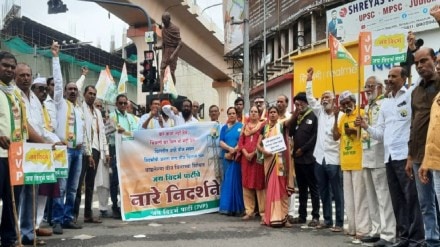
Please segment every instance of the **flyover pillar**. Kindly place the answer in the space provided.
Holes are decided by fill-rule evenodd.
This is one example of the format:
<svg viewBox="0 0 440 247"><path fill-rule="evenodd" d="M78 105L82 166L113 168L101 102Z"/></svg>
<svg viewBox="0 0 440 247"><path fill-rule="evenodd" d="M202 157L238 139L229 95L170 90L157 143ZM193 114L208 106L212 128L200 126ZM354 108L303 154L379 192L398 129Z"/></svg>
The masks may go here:
<svg viewBox="0 0 440 247"><path fill-rule="evenodd" d="M229 80L225 82L215 81L213 81L212 86L213 88L217 90L218 94L220 113L219 121L223 123L227 121L227 116L226 111L228 107L233 106L233 103L235 99L235 95L232 94L236 88L236 84L233 80Z"/></svg>

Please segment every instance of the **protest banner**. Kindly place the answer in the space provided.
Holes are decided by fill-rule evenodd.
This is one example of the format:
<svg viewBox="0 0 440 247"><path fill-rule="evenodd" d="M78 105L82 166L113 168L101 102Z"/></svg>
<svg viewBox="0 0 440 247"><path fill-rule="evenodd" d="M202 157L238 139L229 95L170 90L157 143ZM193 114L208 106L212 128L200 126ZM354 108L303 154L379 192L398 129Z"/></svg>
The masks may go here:
<svg viewBox="0 0 440 247"><path fill-rule="evenodd" d="M406 31L399 29L394 29L392 30L387 30L371 32L367 31L360 32L359 37L359 50L360 54L359 56L361 65L379 65L400 63L406 61L407 53L407 46Z"/></svg>
<svg viewBox="0 0 440 247"><path fill-rule="evenodd" d="M122 219L126 221L146 220L171 217L195 215L218 211L220 189L215 172L217 146L213 140L219 138L218 134L215 134L219 124L212 122L206 122L168 128L136 131L133 138L122 138L117 134L116 142L118 173L120 185Z"/></svg>
<svg viewBox="0 0 440 247"><path fill-rule="evenodd" d="M14 142L10 144L9 155L9 162L11 185L34 184L55 183L56 181L55 170L52 155L52 144L23 143L21 142Z"/></svg>
<svg viewBox="0 0 440 247"><path fill-rule="evenodd" d="M67 146L56 146L56 149L52 151L54 170L55 168L55 174L56 178L67 178L68 176L68 172L67 153Z"/></svg>
<svg viewBox="0 0 440 247"><path fill-rule="evenodd" d="M273 136L262 140L262 141L264 148L264 149L273 154L281 152L285 150L286 150L286 145L283 136L280 134Z"/></svg>

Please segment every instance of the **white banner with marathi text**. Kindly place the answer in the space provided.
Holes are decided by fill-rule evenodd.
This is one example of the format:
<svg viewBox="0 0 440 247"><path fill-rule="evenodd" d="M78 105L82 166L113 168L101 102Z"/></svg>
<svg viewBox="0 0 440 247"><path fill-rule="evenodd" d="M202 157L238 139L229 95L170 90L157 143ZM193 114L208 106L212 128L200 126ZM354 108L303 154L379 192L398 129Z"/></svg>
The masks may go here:
<svg viewBox="0 0 440 247"><path fill-rule="evenodd" d="M55 183L57 178L67 177L67 153L66 146L58 146L53 150L52 144L48 144L20 142L12 142L9 149L9 164L11 185L36 184Z"/></svg>
<svg viewBox="0 0 440 247"><path fill-rule="evenodd" d="M135 131L133 138L124 139L116 138L116 144L119 180L122 201L121 206L123 220L130 221L195 215L214 212L218 211L220 186L215 176L216 159L218 151L216 141L219 137L217 124L212 122L197 123L169 128Z"/></svg>

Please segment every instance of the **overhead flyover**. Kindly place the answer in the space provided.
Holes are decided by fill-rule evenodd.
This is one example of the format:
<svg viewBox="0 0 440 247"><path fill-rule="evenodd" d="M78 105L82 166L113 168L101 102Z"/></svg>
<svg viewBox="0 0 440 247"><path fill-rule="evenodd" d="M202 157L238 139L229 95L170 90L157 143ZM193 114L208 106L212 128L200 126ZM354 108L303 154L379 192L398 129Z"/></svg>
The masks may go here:
<svg viewBox="0 0 440 247"><path fill-rule="evenodd" d="M215 35L215 27L207 23L202 23L198 18L200 11L199 7L188 0L119 0L118 3L126 3L136 5L142 8L147 13L151 20L151 26L147 27L147 18L143 12L134 8L120 6L116 4L104 3L97 0L98 4L131 26L126 34L133 40L136 45L139 59L144 56L143 51L148 49L147 45L144 40L144 35L145 31L156 30L160 40L161 32L156 23L161 23L162 14L167 10L171 15L171 21L180 28L180 32L183 44L178 57L208 76L213 79L213 87L233 86L230 76L233 73L224 57L224 48L222 43ZM138 100L142 96L139 83L138 84ZM110 2L112 0L104 0Z"/></svg>

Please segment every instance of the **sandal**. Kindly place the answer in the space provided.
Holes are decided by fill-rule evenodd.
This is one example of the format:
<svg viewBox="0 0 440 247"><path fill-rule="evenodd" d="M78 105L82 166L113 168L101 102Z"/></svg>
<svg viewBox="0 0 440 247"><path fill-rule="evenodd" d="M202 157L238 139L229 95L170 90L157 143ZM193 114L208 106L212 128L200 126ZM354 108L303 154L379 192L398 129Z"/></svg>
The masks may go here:
<svg viewBox="0 0 440 247"><path fill-rule="evenodd" d="M246 215L248 214L244 215L241 219L244 221L246 221L254 218L254 216L252 215Z"/></svg>
<svg viewBox="0 0 440 247"><path fill-rule="evenodd" d="M102 222L99 218L95 218L91 217L92 218L84 218L84 223L102 223Z"/></svg>
<svg viewBox="0 0 440 247"><path fill-rule="evenodd" d="M323 224L319 224L314 228L319 229L323 229L332 228L332 226L331 225Z"/></svg>
<svg viewBox="0 0 440 247"><path fill-rule="evenodd" d="M342 232L343 229L341 228L343 227L337 226L333 227L330 229L332 232ZM351 235L347 233L346 233L346 235Z"/></svg>
<svg viewBox="0 0 440 247"><path fill-rule="evenodd" d="M47 243L43 240L37 238L36 240L35 238L35 245L38 246L45 246L46 244ZM26 245L34 245L34 241L33 240L29 241L25 241L27 240L21 242L23 243L21 244ZM19 246L18 244L17 246Z"/></svg>
<svg viewBox="0 0 440 247"><path fill-rule="evenodd" d="M289 221L286 221L284 225L285 228L292 228L293 227L293 223L292 225Z"/></svg>

